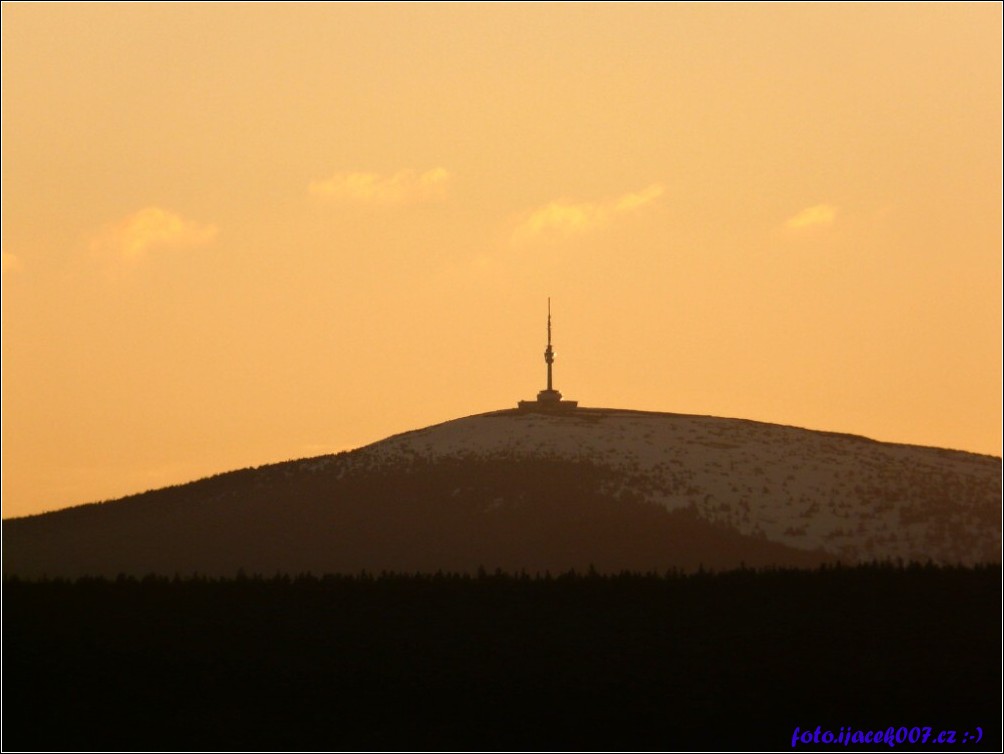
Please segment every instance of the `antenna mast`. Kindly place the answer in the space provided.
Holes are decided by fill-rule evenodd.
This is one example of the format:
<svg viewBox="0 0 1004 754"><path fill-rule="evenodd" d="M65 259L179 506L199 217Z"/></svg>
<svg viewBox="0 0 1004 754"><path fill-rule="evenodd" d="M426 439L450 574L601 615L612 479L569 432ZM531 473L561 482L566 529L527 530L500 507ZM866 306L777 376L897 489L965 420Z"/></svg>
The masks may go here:
<svg viewBox="0 0 1004 754"><path fill-rule="evenodd" d="M548 308L547 329L548 341L546 350L544 355L547 366L547 392L553 392L552 371L552 366L554 359L554 354L551 342L551 322L550 299L548 296Z"/></svg>

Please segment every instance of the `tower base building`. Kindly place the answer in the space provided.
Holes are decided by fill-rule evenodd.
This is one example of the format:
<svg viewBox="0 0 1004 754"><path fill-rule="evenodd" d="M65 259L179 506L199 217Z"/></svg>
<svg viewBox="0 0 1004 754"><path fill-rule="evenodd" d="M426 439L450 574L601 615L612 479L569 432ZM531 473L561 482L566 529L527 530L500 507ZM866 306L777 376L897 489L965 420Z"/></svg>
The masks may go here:
<svg viewBox="0 0 1004 754"><path fill-rule="evenodd" d="M538 393L536 400L522 400L518 402L518 408L524 411L555 412L573 410L578 406L578 401L574 400L562 400L560 392L553 390L543 390Z"/></svg>

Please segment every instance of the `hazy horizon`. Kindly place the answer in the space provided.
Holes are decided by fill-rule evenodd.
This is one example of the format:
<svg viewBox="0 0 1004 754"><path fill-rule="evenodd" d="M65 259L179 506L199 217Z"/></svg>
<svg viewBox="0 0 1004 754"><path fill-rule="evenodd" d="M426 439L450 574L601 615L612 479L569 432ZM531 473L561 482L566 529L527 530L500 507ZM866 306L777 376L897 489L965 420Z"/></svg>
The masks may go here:
<svg viewBox="0 0 1004 754"><path fill-rule="evenodd" d="M514 405L543 387L546 299L553 298L556 388L583 405L741 418L1001 456L1001 6L997 4L789 5L57 5L2 5L3 515L7 518L120 496L249 466L355 448L403 431Z"/></svg>

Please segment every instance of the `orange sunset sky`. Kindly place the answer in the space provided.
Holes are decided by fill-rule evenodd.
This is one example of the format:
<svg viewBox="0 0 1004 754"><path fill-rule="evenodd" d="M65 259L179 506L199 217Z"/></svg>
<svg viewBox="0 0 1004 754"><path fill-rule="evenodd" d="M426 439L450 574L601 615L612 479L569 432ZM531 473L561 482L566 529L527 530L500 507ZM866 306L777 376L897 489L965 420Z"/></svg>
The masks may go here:
<svg viewBox="0 0 1004 754"><path fill-rule="evenodd" d="M1000 455L1001 451L1002 10L1000 4L678 5L2 4L3 514L7 518L132 493L232 469L358 447L401 431L515 404L543 387L546 297L554 299L555 387L586 405L738 417Z"/></svg>

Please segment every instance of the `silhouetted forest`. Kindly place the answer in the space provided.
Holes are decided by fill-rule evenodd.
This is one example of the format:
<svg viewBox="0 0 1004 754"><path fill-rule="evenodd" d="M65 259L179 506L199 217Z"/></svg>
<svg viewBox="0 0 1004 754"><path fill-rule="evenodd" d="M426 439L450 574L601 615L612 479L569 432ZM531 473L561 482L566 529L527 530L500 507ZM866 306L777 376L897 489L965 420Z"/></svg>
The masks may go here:
<svg viewBox="0 0 1004 754"><path fill-rule="evenodd" d="M367 570L474 572L482 564L491 569L543 571L584 570L592 563L601 572L664 570L668 568L729 570L740 565L810 567L837 559L820 551L806 551L710 523L689 509L671 511L627 493L616 498L603 490L621 485L621 476L592 463L545 459L443 460L373 468L344 466L352 453L328 459L285 463L231 473L100 504L87 505L4 522L3 575L62 577L205 573L223 577L237 572L350 573Z"/></svg>
<svg viewBox="0 0 1004 754"><path fill-rule="evenodd" d="M985 731L978 749L1000 749L1001 569L871 565L861 567L659 575L537 574L298 576L169 579L160 577L30 582L7 578L3 590L3 748L8 749L228 749L788 749L794 727L876 729L906 726Z"/></svg>

